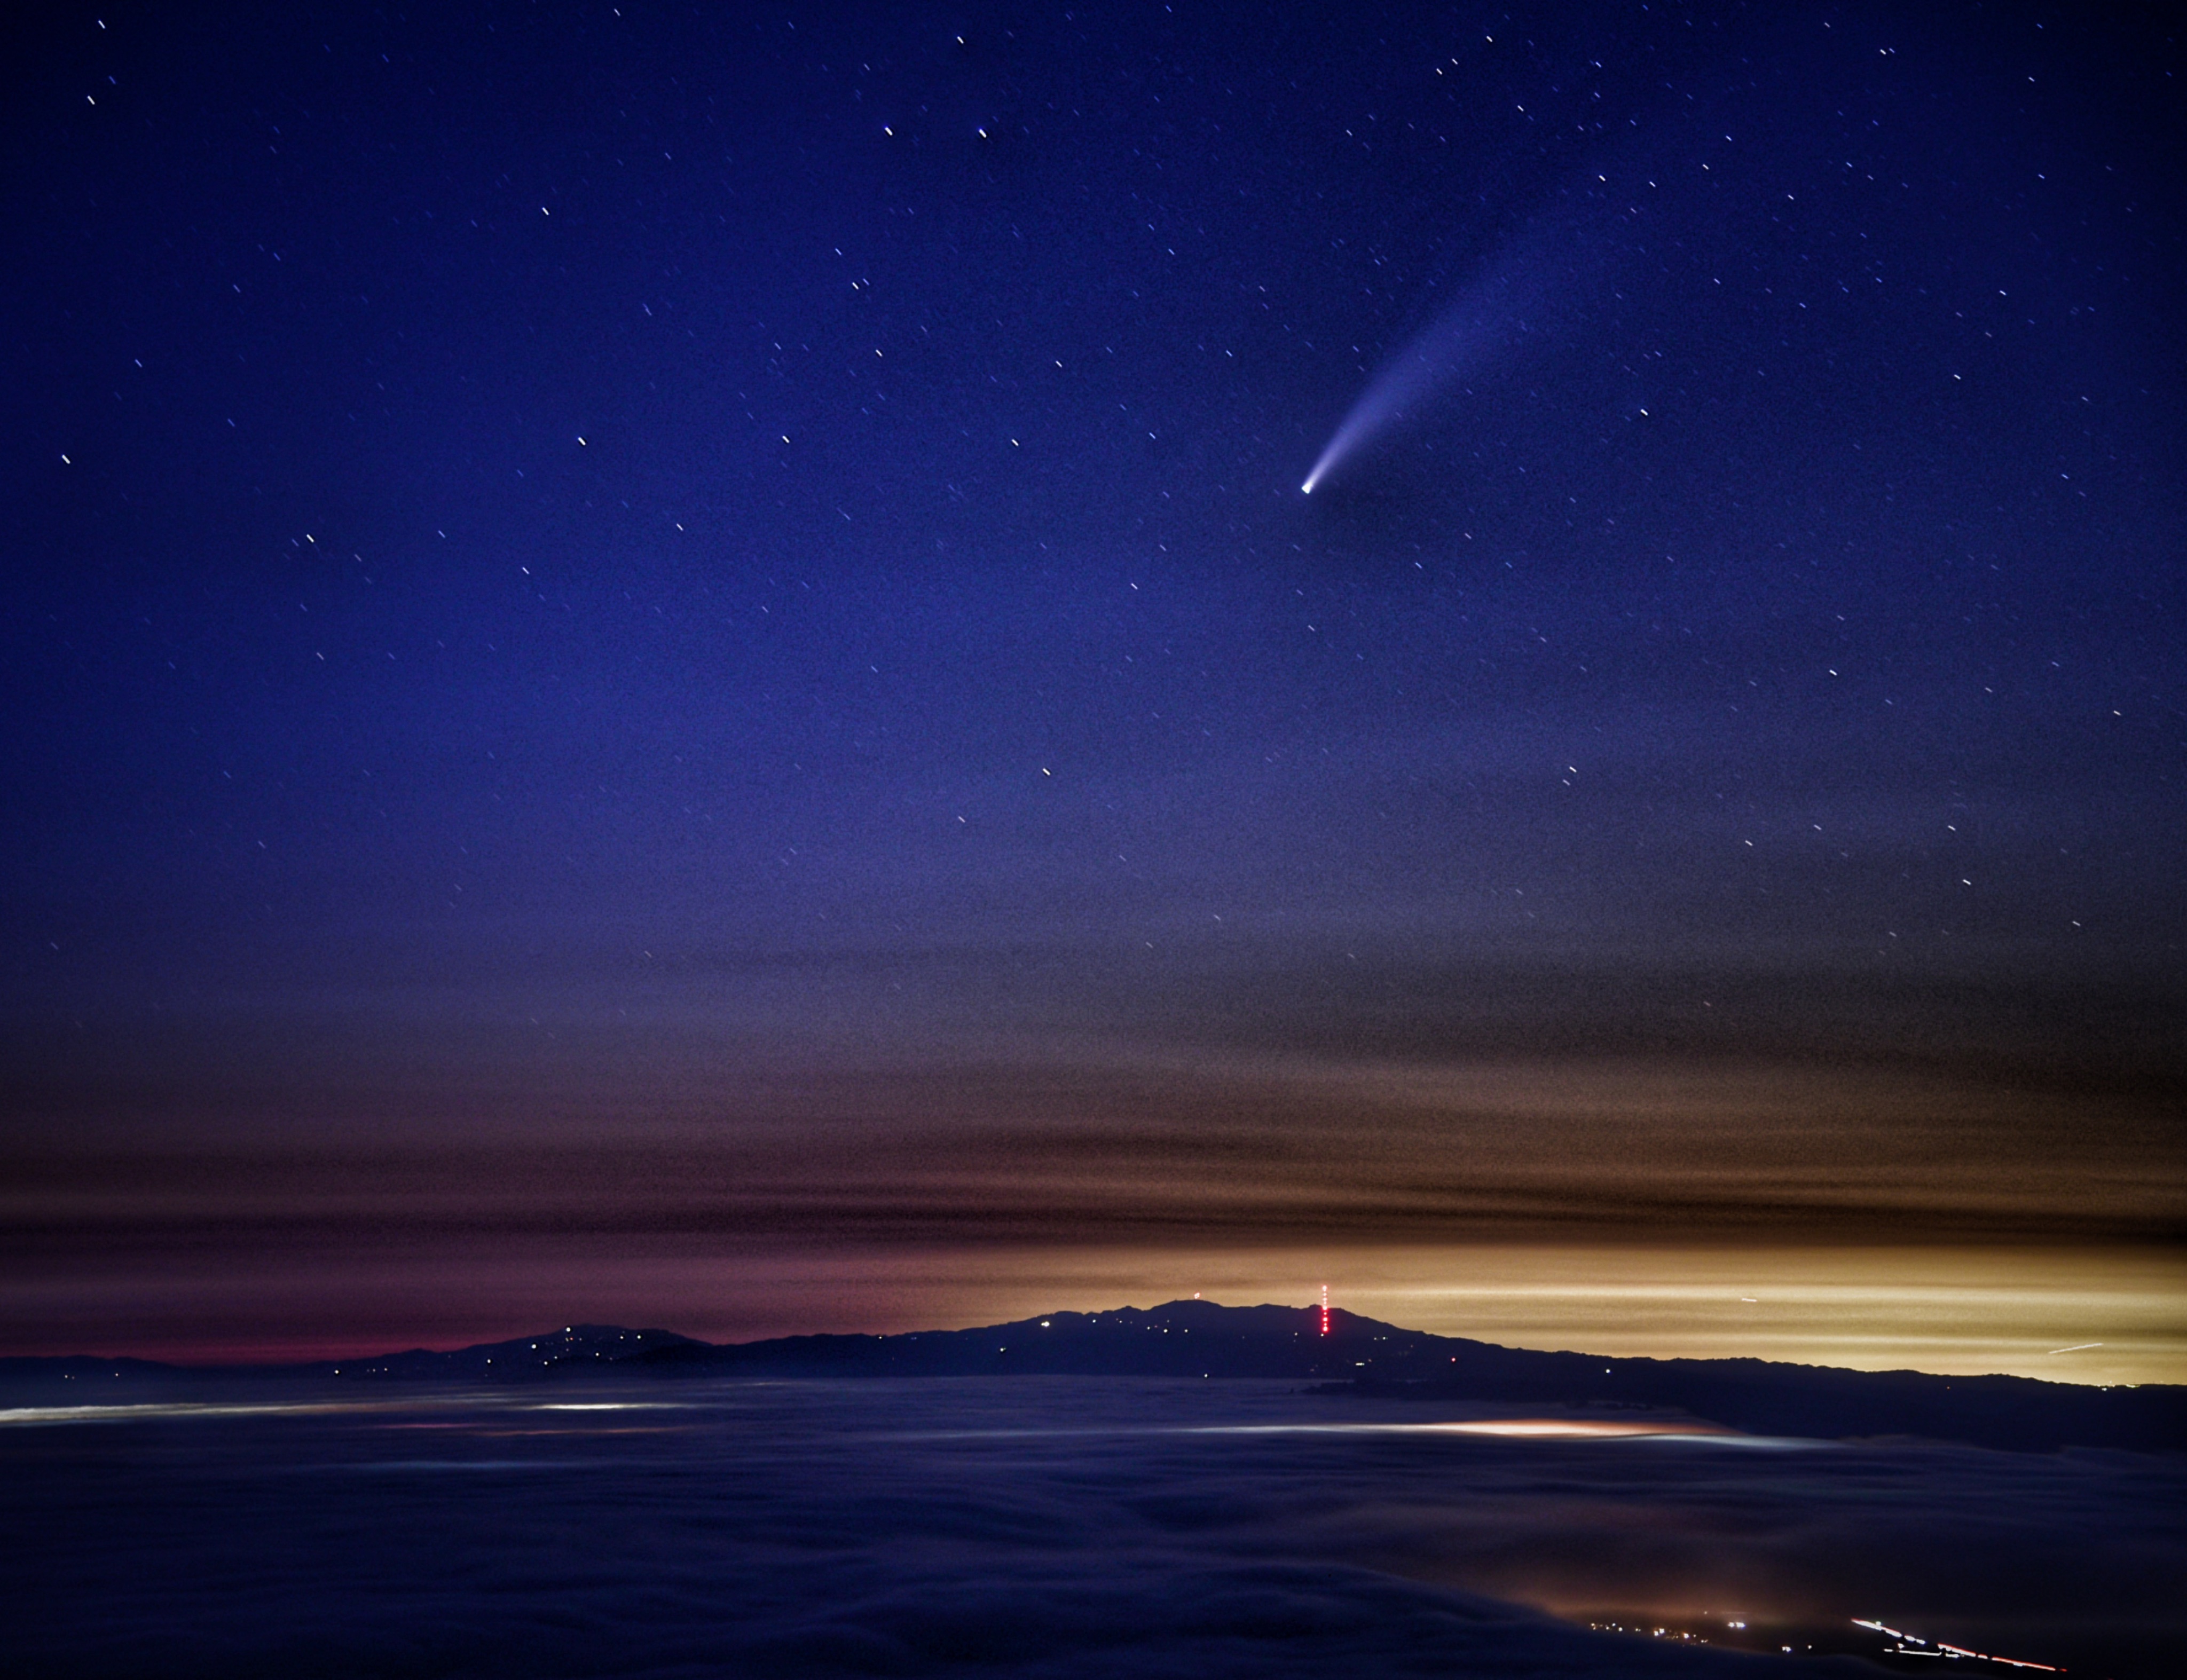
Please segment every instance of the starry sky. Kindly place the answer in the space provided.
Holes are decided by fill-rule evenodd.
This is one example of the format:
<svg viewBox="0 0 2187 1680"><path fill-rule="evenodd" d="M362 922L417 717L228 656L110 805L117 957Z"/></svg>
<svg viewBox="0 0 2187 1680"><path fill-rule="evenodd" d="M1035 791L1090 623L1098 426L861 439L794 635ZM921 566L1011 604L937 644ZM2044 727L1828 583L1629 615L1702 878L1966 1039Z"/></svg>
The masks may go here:
<svg viewBox="0 0 2187 1680"><path fill-rule="evenodd" d="M11 1351L295 1351L521 1332L565 1310L722 1336L1189 1295L1200 1274L1298 1301L1348 1255L1571 1245L2134 1254L2182 1317L2183 826L2183 98L2179 42L2151 10L2005 5L673 6L638 3L335 8L59 6L8 28L0 504L10 609L0 624L2 1339Z"/></svg>

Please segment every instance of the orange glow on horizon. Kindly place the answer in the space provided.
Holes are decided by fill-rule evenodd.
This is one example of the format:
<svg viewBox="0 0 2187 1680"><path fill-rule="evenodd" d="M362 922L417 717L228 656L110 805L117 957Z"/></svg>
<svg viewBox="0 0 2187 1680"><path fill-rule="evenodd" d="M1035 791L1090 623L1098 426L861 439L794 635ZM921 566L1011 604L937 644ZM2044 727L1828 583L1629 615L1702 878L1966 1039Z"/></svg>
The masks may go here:
<svg viewBox="0 0 2187 1680"><path fill-rule="evenodd" d="M1319 1305L1294 1281L1302 1275L1345 1276L1350 1312L1406 1329L1509 1346L1628 1357L1752 1357L1802 1364L1966 1374L2003 1373L2085 1384L2187 1383L2187 1256L2156 1248L1800 1248L1538 1245L1226 1249L916 1247L739 1253L694 1240L643 1245L536 1239L396 1257L337 1247L207 1278L214 1261L113 1264L95 1279L0 1278L0 1318L12 1327L12 1353L89 1353L213 1363L361 1357L419 1346L450 1349L577 1322L666 1329L717 1343L815 1332L887 1333L1007 1323L1056 1311L1098 1312L1193 1296L1228 1305Z"/></svg>

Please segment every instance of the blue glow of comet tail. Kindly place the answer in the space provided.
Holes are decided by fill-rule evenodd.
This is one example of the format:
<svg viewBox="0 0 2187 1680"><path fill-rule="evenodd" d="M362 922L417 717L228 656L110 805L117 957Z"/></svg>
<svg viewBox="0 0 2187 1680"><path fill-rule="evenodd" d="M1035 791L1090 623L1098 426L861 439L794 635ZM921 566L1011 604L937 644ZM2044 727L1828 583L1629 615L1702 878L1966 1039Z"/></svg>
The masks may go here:
<svg viewBox="0 0 2187 1680"><path fill-rule="evenodd" d="M1469 299L1413 340L1375 379L1346 416L1301 486L1302 493L1310 494L1330 471L1380 431L1401 420L1464 371L1481 336L1479 300Z"/></svg>
<svg viewBox="0 0 2187 1680"><path fill-rule="evenodd" d="M1541 303L1537 268L1522 250L1497 264L1379 371L1345 417L1300 487L1309 495L1333 469L1380 434L1415 418L1517 339L1536 329L1529 306Z"/></svg>

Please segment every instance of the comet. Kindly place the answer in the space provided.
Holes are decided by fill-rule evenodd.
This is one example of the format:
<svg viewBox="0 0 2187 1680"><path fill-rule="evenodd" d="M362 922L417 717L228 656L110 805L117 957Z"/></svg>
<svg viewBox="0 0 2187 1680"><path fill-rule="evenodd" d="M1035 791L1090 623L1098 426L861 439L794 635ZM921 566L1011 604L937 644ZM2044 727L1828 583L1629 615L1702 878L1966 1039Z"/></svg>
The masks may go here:
<svg viewBox="0 0 2187 1680"><path fill-rule="evenodd" d="M1498 264L1382 367L1343 419L1301 486L1302 494L1311 495L1335 469L1370 443L1424 418L1464 379L1487 365L1516 337L1535 330L1530 301L1522 297L1518 276L1538 266L1507 260Z"/></svg>
<svg viewBox="0 0 2187 1680"><path fill-rule="evenodd" d="M1376 442L1431 419L1465 385L1510 361L1529 340L1542 345L1577 330L1602 331L1615 315L1614 271L1628 258L1590 184L1575 183L1577 189L1559 194L1500 245L1458 295L1381 366L1341 422L1300 487L1310 496L1351 459Z"/></svg>

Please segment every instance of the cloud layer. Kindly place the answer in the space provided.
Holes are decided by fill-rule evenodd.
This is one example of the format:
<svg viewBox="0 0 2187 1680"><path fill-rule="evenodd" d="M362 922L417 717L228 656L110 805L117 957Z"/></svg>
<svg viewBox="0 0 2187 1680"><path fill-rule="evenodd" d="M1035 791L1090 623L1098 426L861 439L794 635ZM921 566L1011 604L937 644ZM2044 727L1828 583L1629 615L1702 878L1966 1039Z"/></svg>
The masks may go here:
<svg viewBox="0 0 2187 1680"><path fill-rule="evenodd" d="M41 1535L6 1583L15 1660L86 1675L436 1674L1316 1675L1331 1673L1715 1676L1744 1667L1739 1658L1596 1634L1544 1619L1634 1618L1718 1639L1827 1639L1863 1615L2002 1654L2151 1675L2182 1630L2172 1590L2182 1554L2179 1466L2124 1455L2030 1456L1892 1443L1758 1452L1670 1441L1533 1439L1296 1427L1420 1421L1420 1410L1297 1396L1285 1386L1037 1379L727 1385L666 1394L676 1406L611 1408L664 1391L593 1390L582 1413L504 1393L464 1406L5 1431L0 1501L12 1531Z"/></svg>

